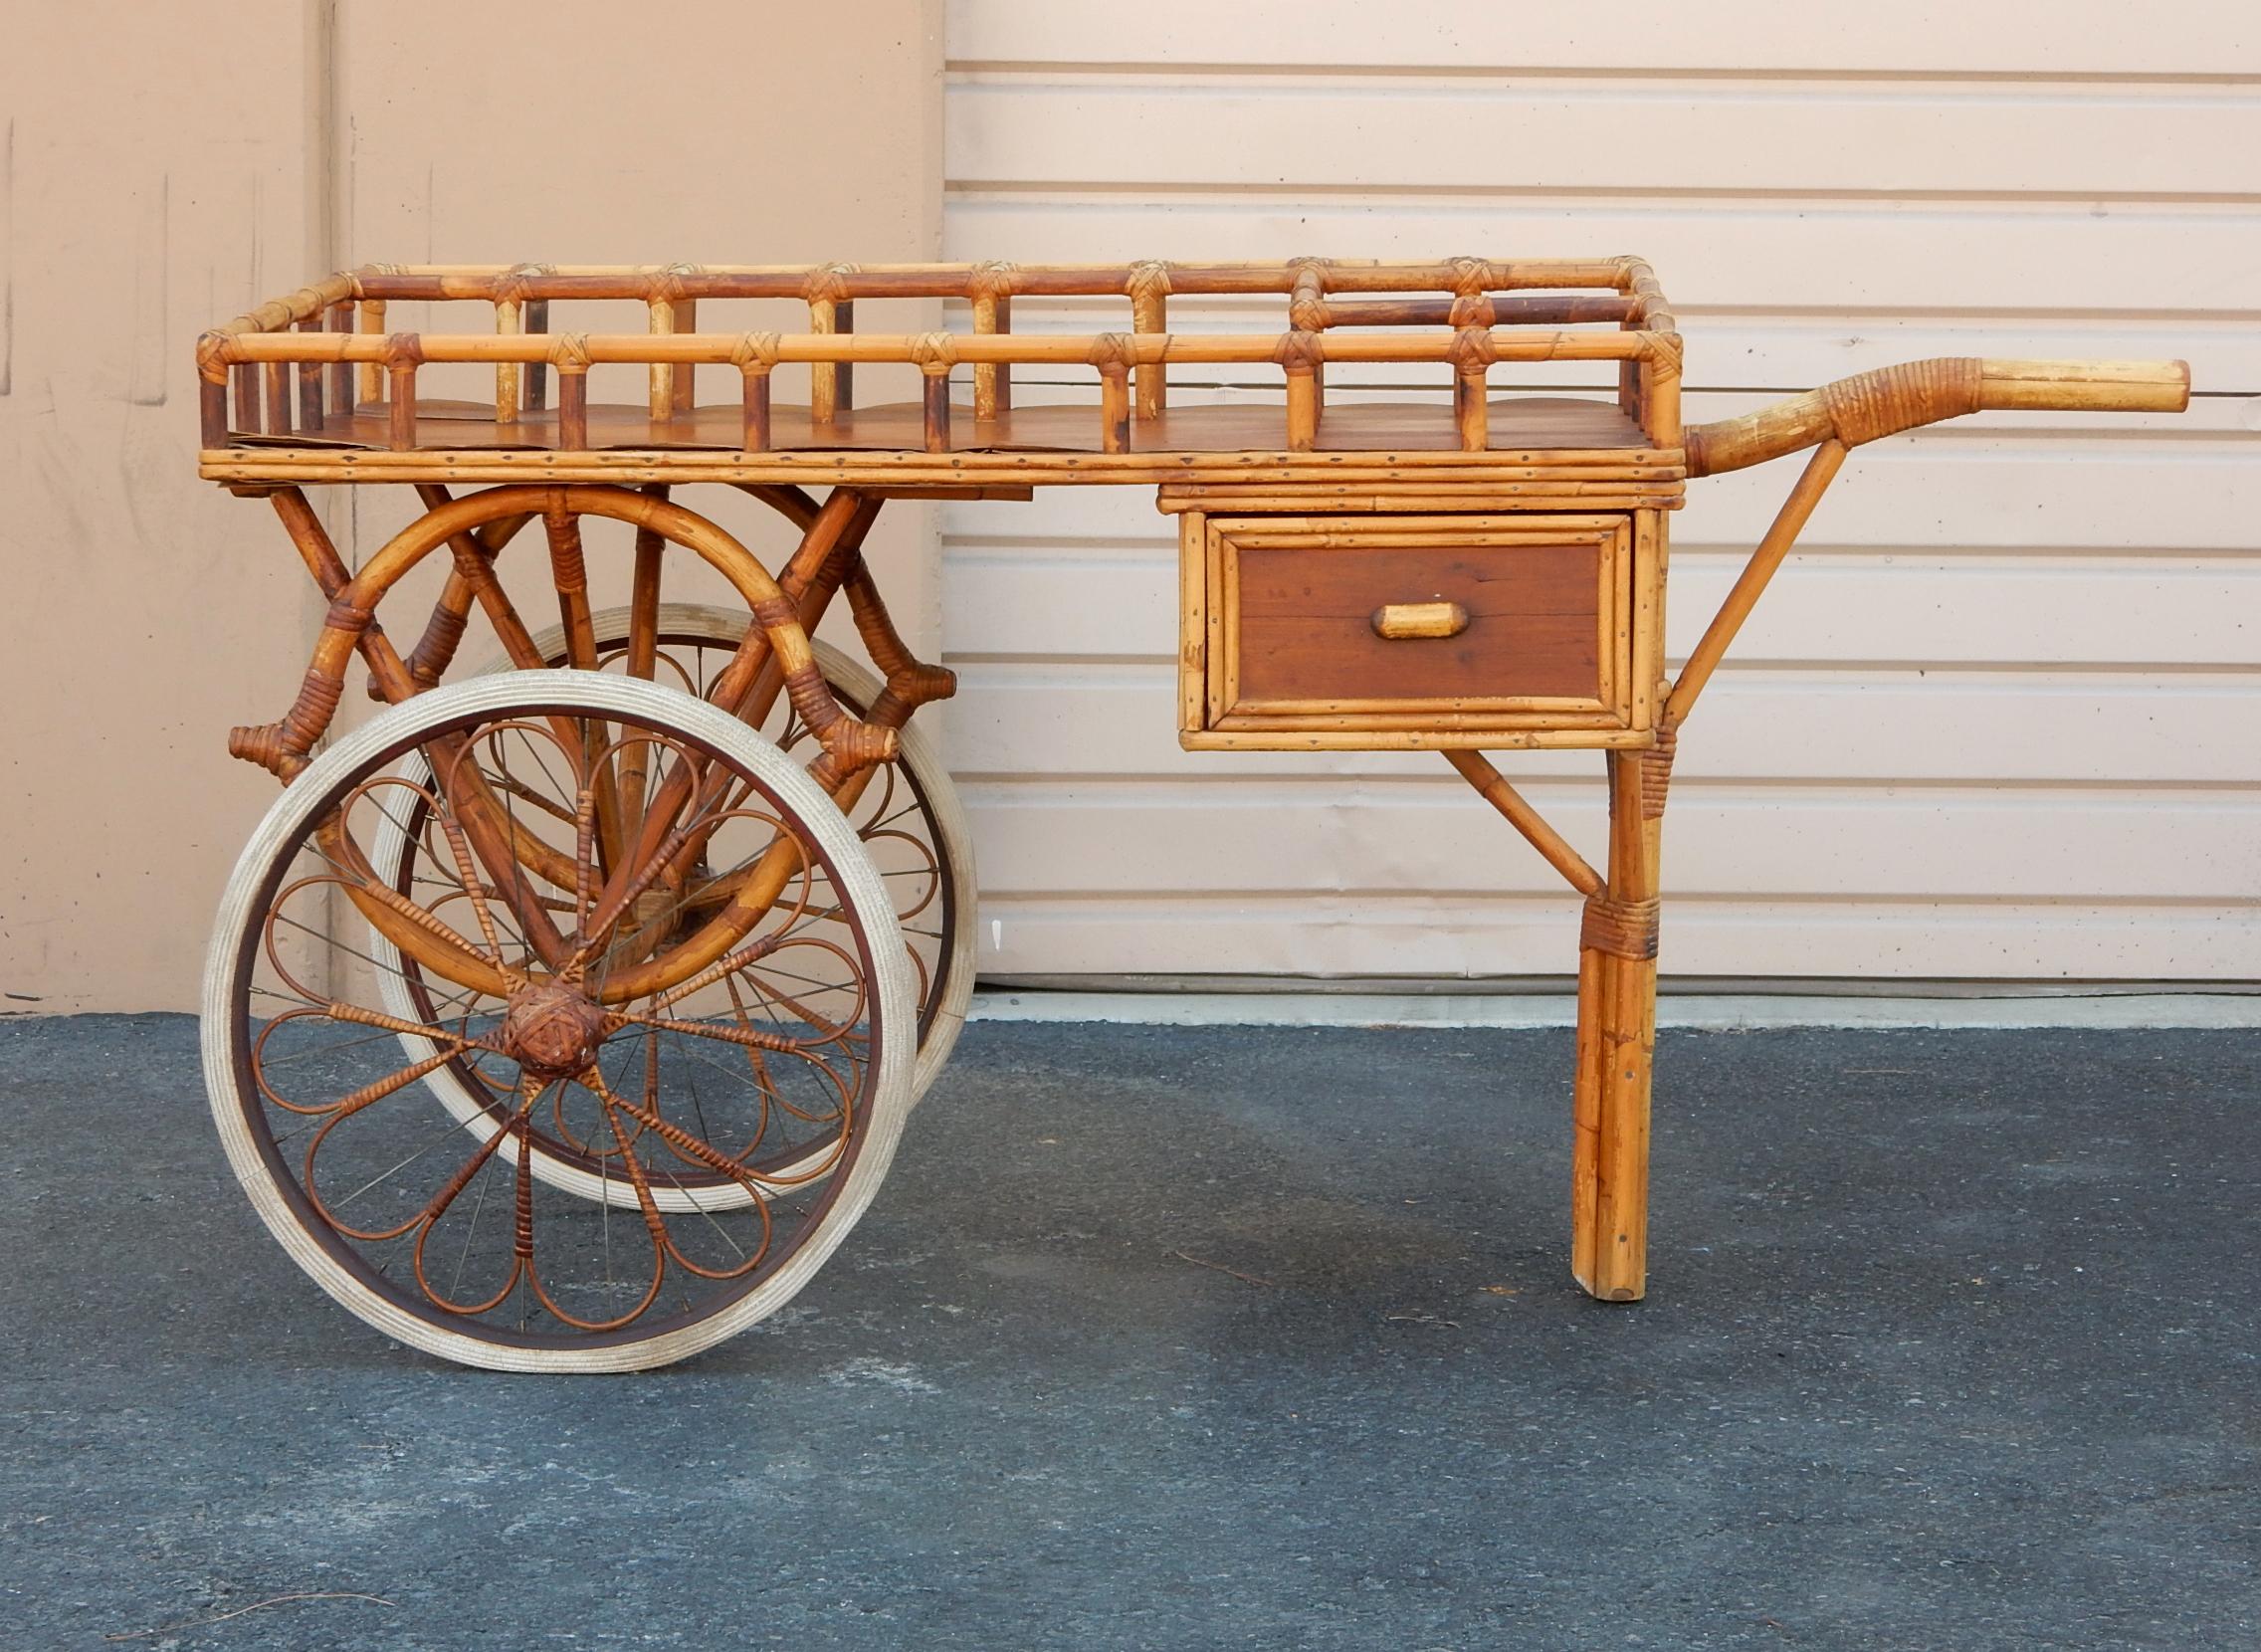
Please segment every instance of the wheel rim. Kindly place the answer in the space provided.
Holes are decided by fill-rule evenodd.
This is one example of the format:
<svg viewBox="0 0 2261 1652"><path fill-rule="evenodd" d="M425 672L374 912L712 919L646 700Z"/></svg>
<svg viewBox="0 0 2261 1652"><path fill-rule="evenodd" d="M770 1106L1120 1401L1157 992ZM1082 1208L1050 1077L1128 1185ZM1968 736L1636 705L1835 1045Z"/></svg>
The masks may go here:
<svg viewBox="0 0 2261 1652"><path fill-rule="evenodd" d="M521 1350L628 1351L679 1342L775 1291L817 1240L856 1216L841 1200L872 1152L882 1172L904 1103L903 1031L910 1023L900 946L870 866L812 784L721 715L642 685L549 673L512 698L492 685L440 692L387 717L413 725L390 744L364 737L308 772L276 808L294 821L241 867L226 910L240 914L220 991L226 1068L212 1088L239 1174L256 1158L255 1201L326 1261L325 1288L374 1300L396 1335ZM486 861L448 851L459 872L451 899L411 900L425 932L452 935L508 982L475 977L444 950L426 969L435 1015L410 1029L382 1005L357 926L326 921L334 903L375 898L363 850L402 784L396 760L412 748L435 754L452 783L424 795L437 838L464 839L477 809L464 776L476 767L525 831L569 852L575 888L520 870L544 913L570 900L585 961L529 961L526 923ZM675 929L652 919L599 926L605 878L631 891L642 864L624 852L608 867L592 802L598 775L640 745L654 768L693 762L718 781L714 800L680 824L712 832L712 875L789 861L777 904L717 964L645 999L603 1006L602 975L614 957L669 957ZM430 1100L404 1032L445 1060L468 1061L516 1099L498 1128L468 1136ZM526 1172L544 1136L634 1188L630 1211L556 1190ZM570 791L574 806L531 823L544 769L553 807ZM688 1174L739 1190L734 1200L700 1197ZM513 742L550 760L513 766ZM664 1185L684 1195L665 1209L653 1192Z"/></svg>

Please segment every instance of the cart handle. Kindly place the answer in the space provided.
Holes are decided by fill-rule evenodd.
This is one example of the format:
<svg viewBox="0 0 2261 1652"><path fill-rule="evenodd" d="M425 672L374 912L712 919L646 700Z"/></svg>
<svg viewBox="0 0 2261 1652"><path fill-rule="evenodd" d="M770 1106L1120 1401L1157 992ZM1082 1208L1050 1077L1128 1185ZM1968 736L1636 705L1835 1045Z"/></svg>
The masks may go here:
<svg viewBox="0 0 2261 1652"><path fill-rule="evenodd" d="M1974 411L2003 409L2179 413L2188 405L2190 377L2186 361L2049 361L1960 357L1924 359L1853 375L1750 414L1688 428L1684 438L1688 475L1698 477L1741 469L1833 439L1846 448Z"/></svg>

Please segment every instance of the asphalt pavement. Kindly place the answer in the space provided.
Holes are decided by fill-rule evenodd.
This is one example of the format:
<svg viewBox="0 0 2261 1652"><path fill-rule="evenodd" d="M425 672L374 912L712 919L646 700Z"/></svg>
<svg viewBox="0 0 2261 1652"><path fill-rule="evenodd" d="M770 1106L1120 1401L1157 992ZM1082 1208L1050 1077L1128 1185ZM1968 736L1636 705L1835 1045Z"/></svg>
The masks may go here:
<svg viewBox="0 0 2261 1652"><path fill-rule="evenodd" d="M1 1647L14 1648L2247 1648L2261 1643L2260 1036L2250 1031L1669 1031L1660 1041L1650 1300L1625 1308L1587 1302L1567 1280L1567 1032L977 1024L912 1126L879 1203L823 1274L774 1320L684 1366L630 1377L537 1380L459 1370L395 1346L330 1305L266 1236L228 1175L209 1126L187 1017L0 1021L0 1118L12 1142L1 1222Z"/></svg>

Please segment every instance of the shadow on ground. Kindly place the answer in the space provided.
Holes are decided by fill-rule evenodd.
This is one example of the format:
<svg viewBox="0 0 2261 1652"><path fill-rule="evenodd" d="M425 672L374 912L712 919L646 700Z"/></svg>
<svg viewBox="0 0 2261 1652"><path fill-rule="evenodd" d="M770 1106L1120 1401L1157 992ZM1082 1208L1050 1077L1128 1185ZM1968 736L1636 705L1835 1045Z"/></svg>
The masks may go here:
<svg viewBox="0 0 2261 1652"><path fill-rule="evenodd" d="M13 1142L5 1213L4 1645L15 1647L1291 1648L1674 1647L2234 1648L2261 1640L2261 1342L2254 1293L2261 1141L2261 1042L2248 1033L1669 1033L1661 1039L1652 1299L1635 1310L1588 1303L1565 1280L1569 1034L977 1025L914 1125L875 1210L809 1291L761 1329L678 1369L634 1377L550 1381L462 1372L392 1346L328 1304L256 1226L210 1136L187 1018L84 1018L0 1024L0 1116Z"/></svg>

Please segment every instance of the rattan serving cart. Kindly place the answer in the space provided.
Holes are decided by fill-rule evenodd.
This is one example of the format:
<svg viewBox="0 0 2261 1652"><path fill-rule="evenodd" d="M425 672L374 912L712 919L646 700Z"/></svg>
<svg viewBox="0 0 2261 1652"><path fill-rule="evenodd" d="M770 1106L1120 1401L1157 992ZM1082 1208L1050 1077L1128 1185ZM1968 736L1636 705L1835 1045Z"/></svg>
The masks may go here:
<svg viewBox="0 0 2261 1652"><path fill-rule="evenodd" d="M629 1369L681 1358L764 1318L800 1290L871 1202L911 1108L949 1054L972 988L973 859L950 779L911 719L954 681L905 647L861 550L890 499L1027 498L1036 486L1150 485L1180 525L1180 737L1188 749L1437 749L1581 896L1570 1270L1598 1298L1642 1295L1661 826L1678 728L1852 446L1980 408L2178 411L2189 391L2183 364L1936 359L1858 375L1746 418L1682 427L1682 338L1644 262L1525 262L580 268L360 268L266 305L200 339L202 476L269 503L329 605L304 683L279 722L234 729L228 746L286 783L227 885L207 969L201 1026L209 1098L232 1165L276 1238L344 1307L398 1340L466 1363L517 1369ZM1814 450L1741 578L1675 679L1664 666L1667 523L1685 481ZM1481 753L1538 746L1604 752L1611 822L1606 863L1589 866ZM356 571L341 559L305 489L393 483L416 509ZM1285 329L1227 336L1169 332L1168 303L1183 296L1273 296ZM1013 300L1121 300L1127 331L1014 334ZM1493 394L1487 382L1554 362L1615 363L1616 395ZM751 495L798 542L766 559L684 496ZM954 300L969 331L855 331L857 302ZM859 406L857 363L917 368L920 401ZM1435 396L1385 399L1341 383L1376 363L1436 379ZM480 330L387 331L387 305L468 309ZM594 605L586 545L617 539L627 601ZM844 594L869 664L810 640ZM351 675L388 708L324 744ZM1194 376L1282 383L1276 402L1188 392ZM735 590L731 606L682 601L692 558ZM733 330L783 301L806 306L806 331ZM411 592L430 612L407 647L378 621ZM631 307L639 331L569 327Z"/></svg>

